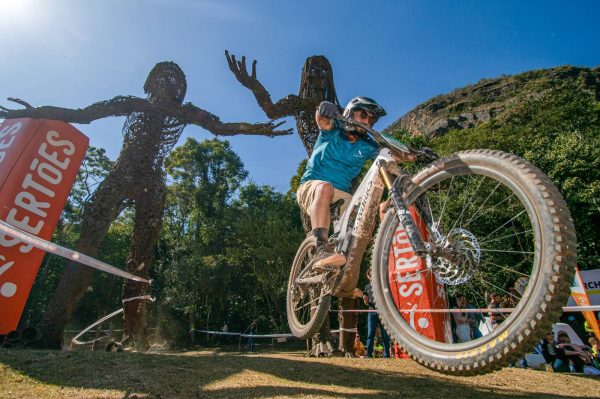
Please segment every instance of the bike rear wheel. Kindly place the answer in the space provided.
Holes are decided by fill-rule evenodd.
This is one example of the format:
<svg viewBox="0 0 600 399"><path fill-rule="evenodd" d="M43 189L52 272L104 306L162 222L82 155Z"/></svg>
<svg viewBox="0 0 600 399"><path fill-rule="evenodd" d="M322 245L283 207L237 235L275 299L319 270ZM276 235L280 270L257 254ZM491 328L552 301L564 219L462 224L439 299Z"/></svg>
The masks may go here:
<svg viewBox="0 0 600 399"><path fill-rule="evenodd" d="M325 320L329 312L331 297L330 292L325 285L320 283L304 284L299 283L299 278L305 279L309 278L318 279L323 275L309 271L312 265L311 261L316 252L316 242L314 237L307 237L300 246L296 254L290 273L287 292L287 306L286 306L288 322L291 333L299 339L306 339L312 337L318 332Z"/></svg>
<svg viewBox="0 0 600 399"><path fill-rule="evenodd" d="M575 231L567 206L558 190L540 170L518 157L498 151L472 150L454 154L436 161L414 176L403 196L407 205L415 205L426 225L426 242L452 248L455 257L431 257L410 275L403 268L407 261L397 259L397 245L402 229L393 209L386 214L378 232L372 257L373 291L379 314L386 329L414 360L430 368L450 373L475 374L496 369L533 348L558 318L568 297L576 262L576 244ZM480 337L464 342L458 342L450 335L451 313L446 311L453 306L455 295L464 295L478 312L466 313L505 319ZM419 309L401 301L403 294L419 291L408 286L429 277L436 287L435 309L441 309L439 313ZM424 328L435 315L443 315L441 323L446 329L445 337L433 337ZM506 302L499 306L507 309L508 313L488 312L490 293L497 293Z"/></svg>

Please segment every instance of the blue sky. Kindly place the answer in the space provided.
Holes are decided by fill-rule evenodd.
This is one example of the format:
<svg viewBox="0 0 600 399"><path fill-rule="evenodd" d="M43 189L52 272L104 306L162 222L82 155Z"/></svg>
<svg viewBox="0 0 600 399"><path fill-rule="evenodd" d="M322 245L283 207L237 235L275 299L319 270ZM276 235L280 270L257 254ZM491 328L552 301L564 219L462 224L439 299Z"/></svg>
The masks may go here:
<svg viewBox="0 0 600 399"><path fill-rule="evenodd" d="M301 68L306 57L318 54L326 55L333 65L335 84L342 104L357 94L375 97L389 113L376 127L383 128L417 105L432 97L486 78L567 64L592 67L600 64L599 2L595 1L365 1L139 0L0 0L0 105L14 107L5 97L19 97L35 105L52 105L78 108L119 95L144 96L142 87L148 73L155 63L167 60L176 61L186 73L188 84L186 100L217 115L224 121L266 121L250 92L238 83L228 69L223 50L258 59L258 76L275 100L298 91ZM286 191L298 164L305 154L298 135L283 138L237 137L229 139L255 183L273 185L279 191ZM91 144L105 148L112 159L118 155L124 118L109 118L77 127L90 137ZM211 134L196 126L188 126L181 137L209 138ZM287 126L294 127L294 120L288 119Z"/></svg>

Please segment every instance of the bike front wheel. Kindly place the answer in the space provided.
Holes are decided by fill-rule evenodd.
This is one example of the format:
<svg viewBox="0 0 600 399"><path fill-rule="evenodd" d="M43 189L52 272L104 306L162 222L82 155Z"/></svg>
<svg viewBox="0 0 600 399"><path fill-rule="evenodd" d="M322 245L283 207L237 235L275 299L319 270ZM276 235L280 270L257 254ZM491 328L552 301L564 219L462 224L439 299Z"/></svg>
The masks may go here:
<svg viewBox="0 0 600 399"><path fill-rule="evenodd" d="M312 259L316 252L316 242L313 236L304 239L297 252L290 273L287 292L287 316L291 334L300 339L306 339L314 336L320 329L328 314L331 301L331 296L325 285L319 281L324 275L310 271ZM309 283L310 279L315 281Z"/></svg>
<svg viewBox="0 0 600 399"><path fill-rule="evenodd" d="M472 150L454 154L436 161L415 175L403 194L406 204L412 206L427 245L439 250L421 260L412 253L404 232L393 208L385 215L376 238L372 259L373 291L379 314L386 329L413 359L430 368L449 373L476 374L493 370L533 349L560 314L568 296L576 262L576 241L574 227L566 204L558 190L540 170L516 156L498 151ZM463 295L472 306L465 308L454 299ZM471 322L465 339L464 319Z"/></svg>

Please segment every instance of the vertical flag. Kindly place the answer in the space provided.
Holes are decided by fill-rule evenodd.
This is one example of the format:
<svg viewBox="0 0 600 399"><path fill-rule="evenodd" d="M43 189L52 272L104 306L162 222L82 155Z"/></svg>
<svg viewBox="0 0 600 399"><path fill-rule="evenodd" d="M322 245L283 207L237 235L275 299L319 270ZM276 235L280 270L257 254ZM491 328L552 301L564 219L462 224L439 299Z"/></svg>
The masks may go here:
<svg viewBox="0 0 600 399"><path fill-rule="evenodd" d="M421 334L433 340L444 342L451 342L451 336L449 315L444 313L420 312L419 309L447 309L448 305L446 300L444 285L438 282L434 274L429 271L424 261L414 253L403 226L399 225L395 231L389 257L388 274L393 298L398 309L408 309L412 311L401 314L408 323L409 321L410 326ZM427 240L427 232L425 224L415 208L412 205L409 209L421 233L423 239Z"/></svg>
<svg viewBox="0 0 600 399"><path fill-rule="evenodd" d="M72 126L63 122L47 120L13 119L4 121L0 126L0 219L19 229L46 240L51 239L53 233L85 155L89 142L88 138ZM5 334L17 328L20 317L44 255L43 251L4 233L0 233L0 334Z"/></svg>

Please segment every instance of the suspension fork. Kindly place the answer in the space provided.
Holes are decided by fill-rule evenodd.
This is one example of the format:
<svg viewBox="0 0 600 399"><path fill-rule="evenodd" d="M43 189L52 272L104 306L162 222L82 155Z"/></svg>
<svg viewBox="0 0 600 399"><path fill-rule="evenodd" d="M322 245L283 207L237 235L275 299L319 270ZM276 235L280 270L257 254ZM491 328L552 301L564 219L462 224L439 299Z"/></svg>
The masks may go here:
<svg viewBox="0 0 600 399"><path fill-rule="evenodd" d="M426 245L423 240L420 232L406 204L402 198L402 194L406 185L410 179L410 175L406 174L401 174L392 181L392 177L383 164L379 166L379 170L385 185L389 192L396 214L406 233L413 250L417 256L424 258L429 252Z"/></svg>

